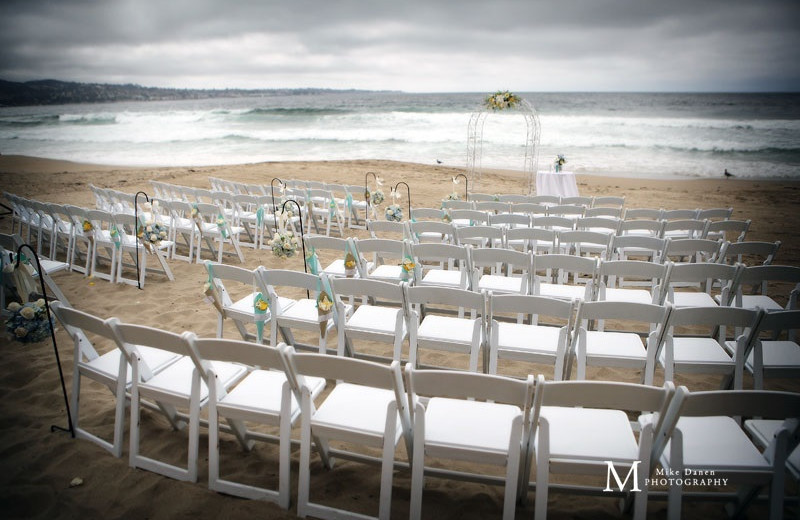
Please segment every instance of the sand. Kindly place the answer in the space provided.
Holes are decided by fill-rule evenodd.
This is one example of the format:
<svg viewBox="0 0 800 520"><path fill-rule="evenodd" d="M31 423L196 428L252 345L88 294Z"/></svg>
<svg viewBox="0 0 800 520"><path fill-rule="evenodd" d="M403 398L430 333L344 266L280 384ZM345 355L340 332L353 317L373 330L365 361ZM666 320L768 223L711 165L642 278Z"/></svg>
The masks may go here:
<svg viewBox="0 0 800 520"><path fill-rule="evenodd" d="M5 518L249 518L295 518L296 506L285 512L275 505L219 495L207 489L207 434L201 431L199 482L194 484L182 483L128 466L127 447L119 460L88 441L70 439L69 434L49 432L52 424L66 426L65 410L50 342L24 346L4 339L0 369L0 461L0 507ZM363 185L365 172L376 171L384 180L384 191L401 180L410 184L413 207L438 207L440 199L452 191L451 178L462 171L452 168L376 160L267 163L212 167L136 168L92 165L17 156L0 156L0 185L4 191L39 200L94 207L89 183L133 193L139 190L153 193L149 180L209 188L208 176L267 185L273 177L319 180ZM748 239L783 242L775 263L799 265L800 181L698 180L647 180L578 176L581 195L625 195L627 207L697 208L734 207L733 218L753 220ZM177 332L191 330L204 337L216 334L216 312L202 300L203 267L170 260L175 282L150 273L143 290L85 277L77 273L59 273L53 277L76 308L104 317L115 316L124 321L150 325ZM422 512L426 518L497 518L501 515L503 489L447 480L427 479ZM312 495L317 500L371 514L377 513L378 469L344 461L329 473L314 461L312 469ZM252 453L242 453L230 437L223 436L224 458L237 477L276 484L277 448L271 445L258 446ZM549 507L551 518L619 518L615 500L551 492ZM104 386L87 385L82 393L81 424L109 436L113 422L113 397ZM159 415L143 412L148 446L162 454L179 453L185 449L185 433L171 431ZM513 172L487 172L469 191L491 193L526 193L526 180ZM395 474L392 511L395 518L408 517L410 474L401 470ZM277 260L269 252L244 248L245 265L302 269L300 259ZM57 331L58 346L68 390L72 380L72 343L62 328ZM683 508L687 518L723 517L720 502ZM717 388L719 378L686 375L676 380L694 390ZM592 376L637 382L639 375L605 368ZM666 502L651 499L648 511L653 518L665 518ZM533 366L501 368L517 376L549 369ZM770 388L800 390L796 381L771 381ZM533 497L530 493L527 506L518 508L518 518L533 517ZM293 451L293 498L296 494L298 450ZM749 513L753 519L765 514L765 507L759 504ZM0 232L10 231L10 218L0 219ZM447 358L430 355L426 362L448 362ZM75 476L84 480L81 486L69 487ZM382 347L367 347L371 353L386 354ZM234 327L227 327L225 337L237 337ZM352 236L365 237L365 231L351 230ZM455 359L453 367L467 362Z"/></svg>

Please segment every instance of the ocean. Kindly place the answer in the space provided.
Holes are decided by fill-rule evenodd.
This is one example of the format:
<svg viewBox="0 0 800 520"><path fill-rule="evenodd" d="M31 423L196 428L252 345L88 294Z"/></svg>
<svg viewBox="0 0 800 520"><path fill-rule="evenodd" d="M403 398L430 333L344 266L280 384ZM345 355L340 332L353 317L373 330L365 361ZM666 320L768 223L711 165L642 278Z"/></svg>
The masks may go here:
<svg viewBox="0 0 800 520"><path fill-rule="evenodd" d="M113 165L159 166L194 166L299 160L386 159L466 168L469 118L481 109L485 93L432 94L351 91L196 100L136 102L0 108L0 152ZM720 178L725 168L739 178L763 179L800 178L800 94L614 93L517 93L537 109L541 127L537 169L547 171L558 153L567 156L565 169L580 174L653 178ZM481 143L481 168L525 170L526 120L517 111L491 112L486 118Z"/></svg>

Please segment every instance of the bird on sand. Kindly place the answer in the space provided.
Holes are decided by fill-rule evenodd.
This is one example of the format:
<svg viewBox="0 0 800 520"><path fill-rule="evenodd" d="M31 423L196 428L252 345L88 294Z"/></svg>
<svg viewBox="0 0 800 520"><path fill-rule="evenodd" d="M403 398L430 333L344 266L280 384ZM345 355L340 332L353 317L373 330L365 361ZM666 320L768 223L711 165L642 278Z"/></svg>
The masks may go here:
<svg viewBox="0 0 800 520"><path fill-rule="evenodd" d="M438 159L436 159L437 164L442 164L442 161Z"/></svg>
<svg viewBox="0 0 800 520"><path fill-rule="evenodd" d="M724 175L726 178L733 177L735 176L726 169L724 171Z"/></svg>

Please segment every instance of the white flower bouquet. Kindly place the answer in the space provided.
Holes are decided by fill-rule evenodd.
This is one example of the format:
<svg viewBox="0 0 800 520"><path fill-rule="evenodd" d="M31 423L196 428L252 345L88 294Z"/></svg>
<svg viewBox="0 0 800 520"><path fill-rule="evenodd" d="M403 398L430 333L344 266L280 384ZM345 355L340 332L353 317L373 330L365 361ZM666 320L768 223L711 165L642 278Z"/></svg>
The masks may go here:
<svg viewBox="0 0 800 520"><path fill-rule="evenodd" d="M567 162L566 157L562 154L558 154L554 162L555 171L557 172L561 171L563 165Z"/></svg>
<svg viewBox="0 0 800 520"><path fill-rule="evenodd" d="M379 189L371 193L371 204L377 206L383 203L385 199L384 192L383 194L382 190Z"/></svg>
<svg viewBox="0 0 800 520"><path fill-rule="evenodd" d="M397 204L393 204L386 207L385 214L386 220L390 221L399 222L403 220L403 212L401 207Z"/></svg>
<svg viewBox="0 0 800 520"><path fill-rule="evenodd" d="M497 91L497 92L488 96L485 100L484 104L487 109L496 110L502 110L516 107L516 106L521 101L519 97L508 91Z"/></svg>
<svg viewBox="0 0 800 520"><path fill-rule="evenodd" d="M7 308L12 314L6 322L6 330L12 339L22 343L36 343L45 340L50 334L50 327L54 325L48 317L44 299L40 299L35 302L21 304L14 302L10 303Z"/></svg>
<svg viewBox="0 0 800 520"><path fill-rule="evenodd" d="M289 231L275 233L273 238L269 243L270 246L274 255L279 258L289 258L295 255L299 245L298 241L293 232Z"/></svg>
<svg viewBox="0 0 800 520"><path fill-rule="evenodd" d="M147 222L144 226L139 226L137 232L137 236L148 249L152 246L158 247L162 240L166 240L168 236L167 228L159 222Z"/></svg>

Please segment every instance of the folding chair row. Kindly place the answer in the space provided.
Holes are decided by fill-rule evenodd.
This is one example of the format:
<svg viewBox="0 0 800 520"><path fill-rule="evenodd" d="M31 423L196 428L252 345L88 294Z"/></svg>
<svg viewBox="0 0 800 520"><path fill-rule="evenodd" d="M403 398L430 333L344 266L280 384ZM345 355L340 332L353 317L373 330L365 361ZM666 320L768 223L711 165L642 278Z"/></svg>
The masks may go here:
<svg viewBox="0 0 800 520"><path fill-rule="evenodd" d="M476 203L483 202L501 202L513 204L526 203L543 204L565 204L582 205L588 208L597 207L616 207L623 208L626 197L621 196L602 196L590 197L586 196L566 197L534 195L529 196L516 194L501 194L469 193L469 200Z"/></svg>
<svg viewBox="0 0 800 520"><path fill-rule="evenodd" d="M361 360L296 353L289 347L272 348L235 340L201 339L188 332L180 335L143 326L105 320L55 304L56 314L75 339L76 369L73 397L77 435L102 444L120 457L127 394L131 405L130 465L191 482L196 482L201 410L208 408L209 488L248 498L272 500L287 509L290 502L291 427L300 422L300 468L297 500L299 516L364 518L363 514L312 501L311 464L313 446L326 469L332 470L335 457L380 464L377 518L390 518L394 470L408 467L396 459L397 445L403 444L411 471L410 517L421 516L425 475L483 481L504 486L503 518L514 518L516 501L535 488L536 518L546 518L551 473L595 474L611 483L611 471L633 473L630 488L617 477L621 494L635 490L634 518L645 518L651 483L659 463L669 476L685 469L714 471L720 477L734 473L748 485L770 484L771 511L783 508L783 463L794 446L800 395L778 392L690 392L667 383L663 388L625 383L576 381L548 382L541 376L522 381L499 376L448 371L418 370L407 364L403 379L398 361L388 366ZM220 432L232 434L247 451L256 440L279 442L277 490L231 481L221 464L225 446L220 441ZM102 441L83 429L79 414L80 379L87 375L111 388L117 399L113 444ZM149 426L139 420L143 407L162 413L179 429L189 424L187 467L180 467L142 454ZM762 454L732 418L739 416L783 420L772 443ZM425 456L497 465L505 469L503 477L463 473L426 465ZM331 440L381 449L379 458L332 448ZM682 479L670 481L669 516L679 518ZM118 346L100 357L89 338L108 340ZM278 438L249 428L253 422L277 427ZM751 494L746 486L737 508L744 509ZM337 381L332 391L322 394L326 381ZM537 466L535 480L530 476L533 463Z"/></svg>

